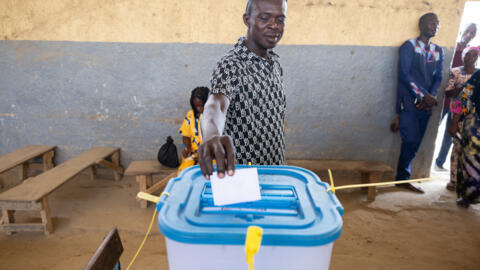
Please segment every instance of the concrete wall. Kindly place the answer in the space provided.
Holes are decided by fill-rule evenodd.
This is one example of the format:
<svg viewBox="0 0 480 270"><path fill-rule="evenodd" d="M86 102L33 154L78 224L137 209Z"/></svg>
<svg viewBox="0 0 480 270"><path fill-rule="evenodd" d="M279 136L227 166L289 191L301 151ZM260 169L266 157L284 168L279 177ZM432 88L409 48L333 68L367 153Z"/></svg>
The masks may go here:
<svg viewBox="0 0 480 270"><path fill-rule="evenodd" d="M188 109L189 92L194 86L207 85L214 64L246 30L241 20L245 1L188 0L178 1L93 1L0 1L0 36L5 40L0 42L0 155L27 144L54 144L59 146L58 163L94 145L122 147L122 160L125 165L132 159L154 158L157 150L167 135L175 135L176 143L181 143L176 131ZM417 24L419 16L426 12L437 12L443 26L434 42L445 46L448 64L450 60L464 1L451 0L421 1L406 0L400 1L347 0L339 1L296 0L289 3L287 30L281 45L277 49L284 67L287 93L287 158L304 158L370 159L384 161L395 166L401 139L387 130L394 113L397 49L403 41L418 35ZM440 109L436 108L420 152L413 166L417 176L427 175L431 161Z"/></svg>

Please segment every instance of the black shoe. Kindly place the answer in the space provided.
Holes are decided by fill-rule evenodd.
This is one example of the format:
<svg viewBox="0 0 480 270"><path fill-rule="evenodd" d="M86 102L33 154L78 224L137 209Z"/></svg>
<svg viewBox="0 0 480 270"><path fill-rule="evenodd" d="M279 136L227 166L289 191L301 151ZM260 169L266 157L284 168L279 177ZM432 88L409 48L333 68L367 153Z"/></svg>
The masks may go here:
<svg viewBox="0 0 480 270"><path fill-rule="evenodd" d="M457 206L465 208L468 208L470 204L468 200L461 198L459 199L457 199L456 204L457 202Z"/></svg>

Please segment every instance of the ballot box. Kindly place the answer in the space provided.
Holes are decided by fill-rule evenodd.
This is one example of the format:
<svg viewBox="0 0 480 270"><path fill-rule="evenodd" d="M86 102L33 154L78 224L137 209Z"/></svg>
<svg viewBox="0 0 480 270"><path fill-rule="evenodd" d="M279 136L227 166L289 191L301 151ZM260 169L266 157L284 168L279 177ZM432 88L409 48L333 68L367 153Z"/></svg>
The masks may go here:
<svg viewBox="0 0 480 270"><path fill-rule="evenodd" d="M170 180L157 204L159 229L165 236L169 266L169 270L213 270L217 269L242 270L249 269L245 259L245 239L248 226L254 225L263 228L263 236L260 248L255 257L255 269L273 269L277 270L288 269L328 269L334 242L341 236L343 207L332 192L327 192L329 185L321 181L317 175L310 171L302 168L289 166L247 166L237 165L235 170L256 167L258 172L258 179L261 191L261 200L224 206L214 206L210 182L204 178L198 166L191 167L185 170L177 177Z"/></svg>

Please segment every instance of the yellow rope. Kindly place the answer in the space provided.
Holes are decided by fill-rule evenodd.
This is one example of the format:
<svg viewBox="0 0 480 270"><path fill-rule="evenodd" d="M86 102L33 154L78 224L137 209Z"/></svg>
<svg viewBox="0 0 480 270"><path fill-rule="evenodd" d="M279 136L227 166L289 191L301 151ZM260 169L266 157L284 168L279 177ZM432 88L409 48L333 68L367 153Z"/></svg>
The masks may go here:
<svg viewBox="0 0 480 270"><path fill-rule="evenodd" d="M361 184L350 185L340 186L336 186L336 188L333 184L333 179L331 175L330 173L331 187L325 191L329 192L327 191L332 191L334 194L336 189L337 190L352 188L368 187L377 186L383 186L397 184L410 183L426 181L431 181L436 179L434 178L426 178L407 180L396 181L384 182L375 183Z"/></svg>
<svg viewBox="0 0 480 270"><path fill-rule="evenodd" d="M155 219L156 214L157 212L155 207L154 213L146 234L142 242L135 255L129 264L126 269L129 270L138 255L143 247L149 234L150 234L151 229Z"/></svg>
<svg viewBox="0 0 480 270"><path fill-rule="evenodd" d="M333 180L333 177L330 169L328 169L329 176L330 178L331 188L329 190L331 190L335 195L335 188ZM328 192L328 190L326 191Z"/></svg>

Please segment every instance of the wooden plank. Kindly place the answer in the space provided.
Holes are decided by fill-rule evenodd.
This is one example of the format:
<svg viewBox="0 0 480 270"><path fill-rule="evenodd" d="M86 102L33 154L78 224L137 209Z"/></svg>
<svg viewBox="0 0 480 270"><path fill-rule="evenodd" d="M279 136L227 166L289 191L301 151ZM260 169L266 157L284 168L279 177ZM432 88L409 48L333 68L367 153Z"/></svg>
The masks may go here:
<svg viewBox="0 0 480 270"><path fill-rule="evenodd" d="M119 173L123 173L124 171L125 170L121 167L111 162L104 160L102 160L97 163L107 168L113 169L115 171Z"/></svg>
<svg viewBox="0 0 480 270"><path fill-rule="evenodd" d="M0 200L0 208L3 209L27 210L28 211L38 210L38 211L42 209L40 203L29 201L4 201Z"/></svg>
<svg viewBox="0 0 480 270"><path fill-rule="evenodd" d="M152 194L160 190L163 190L167 184L169 180L177 175L176 171L163 178L159 181L150 187L144 192L151 194Z"/></svg>
<svg viewBox="0 0 480 270"><path fill-rule="evenodd" d="M27 181L15 187L0 194L0 201L38 201L61 186L74 176L83 170L94 164L97 160L106 158L119 149L118 148L94 147L51 169L35 177L33 181Z"/></svg>
<svg viewBox="0 0 480 270"><path fill-rule="evenodd" d="M12 210L2 209L2 226L7 226L10 224L14 223L14 211ZM10 235L12 234L11 231L6 231L4 232L8 235Z"/></svg>
<svg viewBox="0 0 480 270"><path fill-rule="evenodd" d="M19 177L20 181L22 181L26 179L28 175L29 162L25 162L19 165Z"/></svg>
<svg viewBox="0 0 480 270"><path fill-rule="evenodd" d="M150 175L164 173L169 173L178 170L174 168L170 168L162 165L156 160L142 160L140 161L135 161L131 162L125 172L125 175Z"/></svg>
<svg viewBox="0 0 480 270"><path fill-rule="evenodd" d="M39 156L48 151L52 150L57 146L30 145L19 149L0 157L0 173L19 165L29 160Z"/></svg>
<svg viewBox="0 0 480 270"><path fill-rule="evenodd" d="M44 172L48 170L53 168L54 166L53 158L55 153L53 150L43 154L42 158L43 164L43 170Z"/></svg>
<svg viewBox="0 0 480 270"><path fill-rule="evenodd" d="M114 177L116 181L118 181L122 178L124 171L124 170L120 165L120 151L117 151L111 155L111 158L112 162L116 167L121 169L121 170L114 168Z"/></svg>
<svg viewBox="0 0 480 270"><path fill-rule="evenodd" d="M369 183L375 183L379 181L382 174L381 172L371 172L369 176ZM376 194L377 193L375 185L371 187L368 187L368 193L367 197L369 201L371 201L375 200Z"/></svg>
<svg viewBox="0 0 480 270"><path fill-rule="evenodd" d="M2 228L7 234L12 232L21 231L44 231L44 227L43 224L39 223L14 223L12 224L4 224L1 226Z"/></svg>
<svg viewBox="0 0 480 270"><path fill-rule="evenodd" d="M95 180L97 172L96 171L96 165L93 165L89 167L89 174L92 181Z"/></svg>
<svg viewBox="0 0 480 270"><path fill-rule="evenodd" d="M287 165L300 167L308 169L314 171L324 171L329 169L333 170L346 171L369 172L390 172L394 170L391 167L381 162L373 161L360 161L338 160L287 160Z"/></svg>
<svg viewBox="0 0 480 270"><path fill-rule="evenodd" d="M141 192L145 192L147 189L147 175L137 175L136 178L136 180L139 184L139 189ZM144 200L140 200L140 207L143 208L147 208L148 206L148 201Z"/></svg>
<svg viewBox="0 0 480 270"><path fill-rule="evenodd" d="M84 269L87 270L96 270L113 269L118 261L120 257L123 252L123 247L117 228L113 228L101 243L92 257L89 261Z"/></svg>
<svg viewBox="0 0 480 270"><path fill-rule="evenodd" d="M370 172L361 172L361 183L364 184L368 184L370 180ZM368 187L361 187L362 191L366 192L368 191Z"/></svg>
<svg viewBox="0 0 480 270"><path fill-rule="evenodd" d="M47 235L53 232L53 226L50 215L50 210L48 202L48 197L46 196L44 197L43 197L41 201L42 209L40 212L42 220L42 223L44 227L44 233Z"/></svg>

